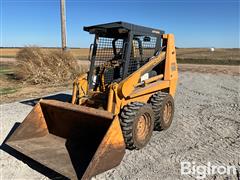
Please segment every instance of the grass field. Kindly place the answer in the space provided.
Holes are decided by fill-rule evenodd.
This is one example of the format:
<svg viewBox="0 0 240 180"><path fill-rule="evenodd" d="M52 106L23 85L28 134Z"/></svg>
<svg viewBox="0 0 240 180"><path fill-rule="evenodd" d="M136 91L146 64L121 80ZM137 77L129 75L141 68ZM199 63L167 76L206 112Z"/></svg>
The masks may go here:
<svg viewBox="0 0 240 180"><path fill-rule="evenodd" d="M217 49L213 52L206 48L177 48L177 60L179 64L201 64L236 65L240 65L240 49L227 49L221 48ZM19 81L13 81L11 75L13 74L15 63L9 62L7 61L15 58L17 53L21 48L0 48L0 58L4 58L1 60L5 60L8 62L1 61L0 68L0 84L1 82L0 91L0 95L2 95L14 93L19 90L22 86L22 84L16 83ZM84 60L88 59L89 52L89 48L73 48L68 50L79 60ZM58 48L47 48L50 50L55 50Z"/></svg>
<svg viewBox="0 0 240 180"><path fill-rule="evenodd" d="M9 80L8 76L10 76L13 72L12 66L10 65L1 64L0 67L0 85L1 83L0 90L0 96L2 95L14 93L17 91L17 85L11 85L9 84L13 84L9 82Z"/></svg>
<svg viewBox="0 0 240 180"><path fill-rule="evenodd" d="M182 63L201 64L215 64L234 65L240 65L240 49L236 48L234 49L230 49L218 48L213 52L206 48L179 48L181 49L177 49L177 57L178 63Z"/></svg>
<svg viewBox="0 0 240 180"><path fill-rule="evenodd" d="M8 100L12 98L15 99L20 99L24 97L28 98L32 96L34 97L38 97L40 93L41 94L48 94L52 92L62 91L63 90L70 89L72 85L70 82L70 84L66 83L67 84L51 85L33 85L24 83L15 78L14 73L15 66L14 63L1 63L0 66L0 104L3 102L8 102Z"/></svg>
<svg viewBox="0 0 240 180"><path fill-rule="evenodd" d="M178 48L177 51L177 57L178 63L182 63L201 64L215 64L240 65L240 49L238 48L231 49L223 48L216 48L214 52L212 52L207 48ZM82 60L86 60L88 57L89 53L89 49L87 48L72 48L68 50L78 59ZM17 52L21 49L19 48L0 48L0 57L9 58L13 57L12 58L16 57ZM51 50L55 50L58 48L48 48Z"/></svg>
<svg viewBox="0 0 240 180"><path fill-rule="evenodd" d="M0 57L5 58L15 58L17 54L21 49L22 48L0 48ZM69 49L72 54L76 57L81 59L85 59L88 58L89 50L88 48L72 48L70 49ZM60 48L58 48L44 48L42 49L56 50Z"/></svg>

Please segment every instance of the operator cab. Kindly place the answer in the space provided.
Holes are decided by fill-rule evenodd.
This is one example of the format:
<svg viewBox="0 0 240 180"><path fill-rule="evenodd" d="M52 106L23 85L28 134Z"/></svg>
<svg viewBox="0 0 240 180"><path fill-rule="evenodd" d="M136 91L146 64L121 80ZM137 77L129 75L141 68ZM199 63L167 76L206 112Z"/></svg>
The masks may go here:
<svg viewBox="0 0 240 180"><path fill-rule="evenodd" d="M99 91L103 92L107 89L108 85L114 82L119 82L134 72L146 63L153 56L161 50L162 45L161 39L161 35L164 34L164 31L145 27L123 22L114 22L112 23L103 24L92 26L84 27L84 30L91 34L95 34L94 42L90 47L90 62L91 60L90 70L88 76L88 82L89 88L95 91ZM148 72L143 78L147 79L163 72L158 72L153 69Z"/></svg>

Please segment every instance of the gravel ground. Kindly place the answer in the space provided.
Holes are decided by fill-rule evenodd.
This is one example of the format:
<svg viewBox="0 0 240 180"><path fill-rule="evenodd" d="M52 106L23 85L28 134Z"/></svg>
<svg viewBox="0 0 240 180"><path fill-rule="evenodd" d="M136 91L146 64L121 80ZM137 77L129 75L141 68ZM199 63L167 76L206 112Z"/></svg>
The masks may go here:
<svg viewBox="0 0 240 180"><path fill-rule="evenodd" d="M194 73L193 72L180 72L179 83L177 93L175 99L176 110L172 126L168 130L161 132L154 132L153 136L150 142L144 149L137 151L127 151L121 164L117 167L93 178L96 179L139 179L143 180L148 179L194 179L195 176L189 175L180 175L180 162L185 161L194 162L198 165L206 165L208 161L215 165L235 165L238 169L240 166L240 121L239 88L240 80L239 76L235 76L224 74ZM1 150L1 175L2 179L48 179L47 177L34 170L21 161ZM4 104L0 106L1 113L1 138L0 136L1 145L9 132L16 122L21 122L33 107L31 106L16 102L17 103ZM212 176L207 176L207 179L226 179L226 175L214 175ZM238 170L237 175L231 175L231 179L240 179Z"/></svg>

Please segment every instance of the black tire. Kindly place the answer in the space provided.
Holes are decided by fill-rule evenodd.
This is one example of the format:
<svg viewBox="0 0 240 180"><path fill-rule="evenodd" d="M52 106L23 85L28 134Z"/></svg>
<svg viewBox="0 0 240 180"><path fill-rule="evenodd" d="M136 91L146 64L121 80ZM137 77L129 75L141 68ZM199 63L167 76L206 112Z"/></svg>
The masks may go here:
<svg viewBox="0 0 240 180"><path fill-rule="evenodd" d="M169 128L172 122L174 114L174 101L173 97L169 94L164 92L158 92L152 96L150 100L150 102L152 105L152 106L154 113L155 117L154 126L154 130L158 131L165 130ZM167 116L164 116L164 111L166 104L168 107L169 103L171 107L171 112L169 112L169 117L165 118Z"/></svg>
<svg viewBox="0 0 240 180"><path fill-rule="evenodd" d="M132 102L124 107L120 115L120 121L123 134L125 142L127 148L131 150L136 149L140 149L144 147L149 141L151 137L153 131L154 125L154 113L150 104L146 104L138 102Z"/></svg>

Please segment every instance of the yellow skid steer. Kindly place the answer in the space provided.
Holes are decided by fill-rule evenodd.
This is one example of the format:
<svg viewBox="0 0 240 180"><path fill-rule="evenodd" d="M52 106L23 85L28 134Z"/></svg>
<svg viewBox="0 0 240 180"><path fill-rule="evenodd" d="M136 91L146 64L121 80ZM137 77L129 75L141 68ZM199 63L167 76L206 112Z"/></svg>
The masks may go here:
<svg viewBox="0 0 240 180"><path fill-rule="evenodd" d="M175 93L178 76L174 38L173 34L165 34L164 31L145 27L123 22L114 22L99 25L84 27L84 30L95 35L94 43L90 47L90 67L88 72L77 77L73 84L72 103L62 102L54 100L40 100L38 103L6 142L8 145L38 162L70 179L90 179L91 177L110 169L120 164L125 152L126 148L130 150L143 148L150 140L153 130L159 131L167 129L171 125L174 112L174 102L173 98Z"/></svg>

